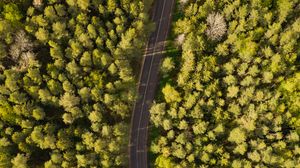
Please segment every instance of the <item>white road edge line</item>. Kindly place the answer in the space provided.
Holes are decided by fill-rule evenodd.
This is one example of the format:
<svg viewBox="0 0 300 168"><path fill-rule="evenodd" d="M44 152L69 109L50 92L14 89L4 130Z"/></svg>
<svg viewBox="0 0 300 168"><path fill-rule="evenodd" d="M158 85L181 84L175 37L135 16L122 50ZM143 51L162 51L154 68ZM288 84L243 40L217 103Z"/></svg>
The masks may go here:
<svg viewBox="0 0 300 168"><path fill-rule="evenodd" d="M132 133L132 129L133 121L135 113L134 114L136 106L136 105L139 98L137 98L137 99L133 106L133 113L131 117L130 134L129 142L129 146L133 146L135 145L131 144L131 139L132 139L131 135ZM143 57L141 69L143 71L145 59L144 54L145 56L145 54L148 50L148 45L150 40L148 40L146 46ZM140 72L138 82L137 89L137 93L139 93L140 83L142 75L142 72ZM156 8L154 8L154 10L151 16L151 20L153 20L156 12ZM129 153L130 151L131 153L131 148L129 148ZM129 159L130 157L130 153L129 154ZM130 165L130 160L129 163Z"/></svg>
<svg viewBox="0 0 300 168"><path fill-rule="evenodd" d="M140 118L139 123L138 129L139 127L140 129L140 125L142 117L144 104L147 91L149 80L151 75L151 71L153 62L153 57L151 58L150 69L148 75L147 81L146 85L147 84L145 89L143 101L142 105ZM154 45L154 52L153 50L154 54L156 50L156 46L155 48L157 41L158 37L161 27L161 23L163 16L165 8L165 5L167 0L164 0L163 8L159 23L158 28L158 29ZM138 149L139 139L139 132L138 130L137 137L137 147ZM139 162L137 162L137 167L139 167ZM138 157L138 153L136 153L137 159Z"/></svg>
<svg viewBox="0 0 300 168"><path fill-rule="evenodd" d="M169 17L168 25L167 26L168 28L165 35L164 39L166 39L168 36L169 32L171 28L170 29L170 25L172 21L172 13L174 5L175 0L172 0L171 9L171 11ZM147 133L146 140L147 143L148 141L148 131L145 133ZM165 48L165 43L163 43L163 48ZM148 161L147 159L146 161Z"/></svg>

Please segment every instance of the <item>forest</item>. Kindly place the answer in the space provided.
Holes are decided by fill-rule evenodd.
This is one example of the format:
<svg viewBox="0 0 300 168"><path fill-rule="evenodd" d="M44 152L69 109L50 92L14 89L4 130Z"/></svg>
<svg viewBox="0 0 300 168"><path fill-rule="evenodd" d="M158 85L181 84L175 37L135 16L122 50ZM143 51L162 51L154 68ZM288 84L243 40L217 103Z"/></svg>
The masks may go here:
<svg viewBox="0 0 300 168"><path fill-rule="evenodd" d="M0 168L36 168L43 167L47 168L96 167L110 168L117 167L127 167L128 161L128 147L129 125L132 107L136 97L136 73L132 66L140 59L145 40L149 31L148 20L143 1L138 0L1 0L0 5Z"/></svg>
<svg viewBox="0 0 300 168"><path fill-rule="evenodd" d="M177 4L177 9L174 14L174 22L172 28L172 46L177 49L177 53L168 53L162 63L160 88L150 111L152 124L151 133L155 135L151 143L150 152L155 157L154 164L156 168L219 168L223 167L242 168L293 168L300 167L300 63L300 0L194 0L179 0Z"/></svg>

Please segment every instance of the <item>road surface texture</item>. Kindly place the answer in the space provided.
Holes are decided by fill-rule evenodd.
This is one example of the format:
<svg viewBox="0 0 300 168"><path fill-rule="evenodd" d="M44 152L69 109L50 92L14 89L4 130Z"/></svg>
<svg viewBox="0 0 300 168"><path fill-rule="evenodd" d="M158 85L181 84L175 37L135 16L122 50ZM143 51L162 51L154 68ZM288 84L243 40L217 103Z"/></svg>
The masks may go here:
<svg viewBox="0 0 300 168"><path fill-rule="evenodd" d="M162 53L164 49L164 43L166 40L170 27L172 11L174 4L174 0L156 0L154 4L151 17L152 21L156 23L156 30L151 35L148 42L143 60L143 64L141 69L138 90L139 95L134 107L131 123L130 141L129 150L129 164L130 168L145 168L149 167L148 158L147 142L148 136L148 125L150 117L149 110L150 107L155 95L158 79L158 75L160 67L160 62L163 55Z"/></svg>

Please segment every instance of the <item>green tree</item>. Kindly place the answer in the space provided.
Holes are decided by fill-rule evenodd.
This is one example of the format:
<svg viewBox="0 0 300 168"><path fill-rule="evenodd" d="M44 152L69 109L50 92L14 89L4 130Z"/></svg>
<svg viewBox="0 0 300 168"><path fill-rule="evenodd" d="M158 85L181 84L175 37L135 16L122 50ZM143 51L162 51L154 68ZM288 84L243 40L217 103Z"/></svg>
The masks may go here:
<svg viewBox="0 0 300 168"><path fill-rule="evenodd" d="M87 10L90 4L90 1L88 0L77 0L77 4L79 7L80 8L83 10Z"/></svg>
<svg viewBox="0 0 300 168"><path fill-rule="evenodd" d="M174 165L171 160L170 158L166 158L161 155L160 156L156 158L155 162L155 166L157 166L159 168L173 168L174 166Z"/></svg>
<svg viewBox="0 0 300 168"><path fill-rule="evenodd" d="M240 89L236 86L231 86L227 88L229 89L228 90L227 97L232 98L237 97L239 90Z"/></svg>
<svg viewBox="0 0 300 168"><path fill-rule="evenodd" d="M66 15L66 7L64 5L60 4L55 4L55 6L54 7L57 14L57 15L61 17Z"/></svg>
<svg viewBox="0 0 300 168"><path fill-rule="evenodd" d="M174 87L173 87L169 84L167 84L163 89L162 91L164 95L164 97L166 101L166 102L170 103L168 102L180 102L181 100L180 94L176 91Z"/></svg>
<svg viewBox="0 0 300 168"><path fill-rule="evenodd" d="M5 19L12 22L12 23L16 23L22 19L23 17L23 16L19 8L16 4L12 3L9 3L3 6L3 10L1 14L3 15Z"/></svg>
<svg viewBox="0 0 300 168"><path fill-rule="evenodd" d="M49 33L46 29L42 28L39 28L37 32L35 34L36 38L42 42L43 43L44 43L48 42L49 38Z"/></svg>
<svg viewBox="0 0 300 168"><path fill-rule="evenodd" d="M166 57L168 58L165 58L162 64L162 65L161 69L163 73L167 73L171 71L175 68L175 65L173 59L170 57Z"/></svg>
<svg viewBox="0 0 300 168"><path fill-rule="evenodd" d="M115 11L116 7L117 9L117 4L115 0L108 0L107 3L107 8L109 12L111 12Z"/></svg>
<svg viewBox="0 0 300 168"><path fill-rule="evenodd" d="M62 22L56 22L52 24L52 29L54 32L56 36L55 38L59 39L67 35L68 33L66 30L66 24Z"/></svg>
<svg viewBox="0 0 300 168"><path fill-rule="evenodd" d="M44 10L45 17L51 20L52 21L56 20L58 18L56 14L56 12L53 6L47 6Z"/></svg>
<svg viewBox="0 0 300 168"><path fill-rule="evenodd" d="M13 165L13 168L26 168L28 167L27 163L28 161L28 157L27 157L23 154L17 154L17 156L11 161Z"/></svg>
<svg viewBox="0 0 300 168"><path fill-rule="evenodd" d="M85 66L92 66L92 61L90 53L86 52L85 51L80 59L80 65Z"/></svg>
<svg viewBox="0 0 300 168"><path fill-rule="evenodd" d="M46 115L43 109L41 108L37 108L32 111L32 116L37 120L43 120L44 119Z"/></svg>
<svg viewBox="0 0 300 168"><path fill-rule="evenodd" d="M230 133L228 139L230 142L235 142L233 143L239 144L243 142L245 142L245 141L247 137L244 131L240 128L234 128Z"/></svg>
<svg viewBox="0 0 300 168"><path fill-rule="evenodd" d="M288 16L288 15L292 10L294 5L294 1L279 0L277 3L279 10L278 8L279 14L279 18L277 19L281 22L285 21L287 16Z"/></svg>
<svg viewBox="0 0 300 168"><path fill-rule="evenodd" d="M67 109L70 108L75 107L73 106L79 105L80 101L80 98L76 97L74 94L68 93L66 93L60 98L59 103L60 105Z"/></svg>

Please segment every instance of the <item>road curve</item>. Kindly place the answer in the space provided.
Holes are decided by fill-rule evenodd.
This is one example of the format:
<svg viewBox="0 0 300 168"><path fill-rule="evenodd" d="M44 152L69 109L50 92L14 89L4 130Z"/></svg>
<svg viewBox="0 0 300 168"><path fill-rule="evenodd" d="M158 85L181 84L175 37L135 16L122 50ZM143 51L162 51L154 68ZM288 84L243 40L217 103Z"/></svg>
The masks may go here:
<svg viewBox="0 0 300 168"><path fill-rule="evenodd" d="M173 6L174 6L175 0L155 0L152 12L151 20L156 23L156 29L151 35L148 41L146 49L140 74L139 82L138 91L139 96L135 103L132 117L131 122L130 138L129 151L129 168L145 168L149 167L148 158L147 142L148 138L148 125L150 117L149 108L154 98L157 84L158 80L158 75L160 67L160 62L163 55L162 52L164 49L164 43L166 40L170 27L171 18Z"/></svg>

